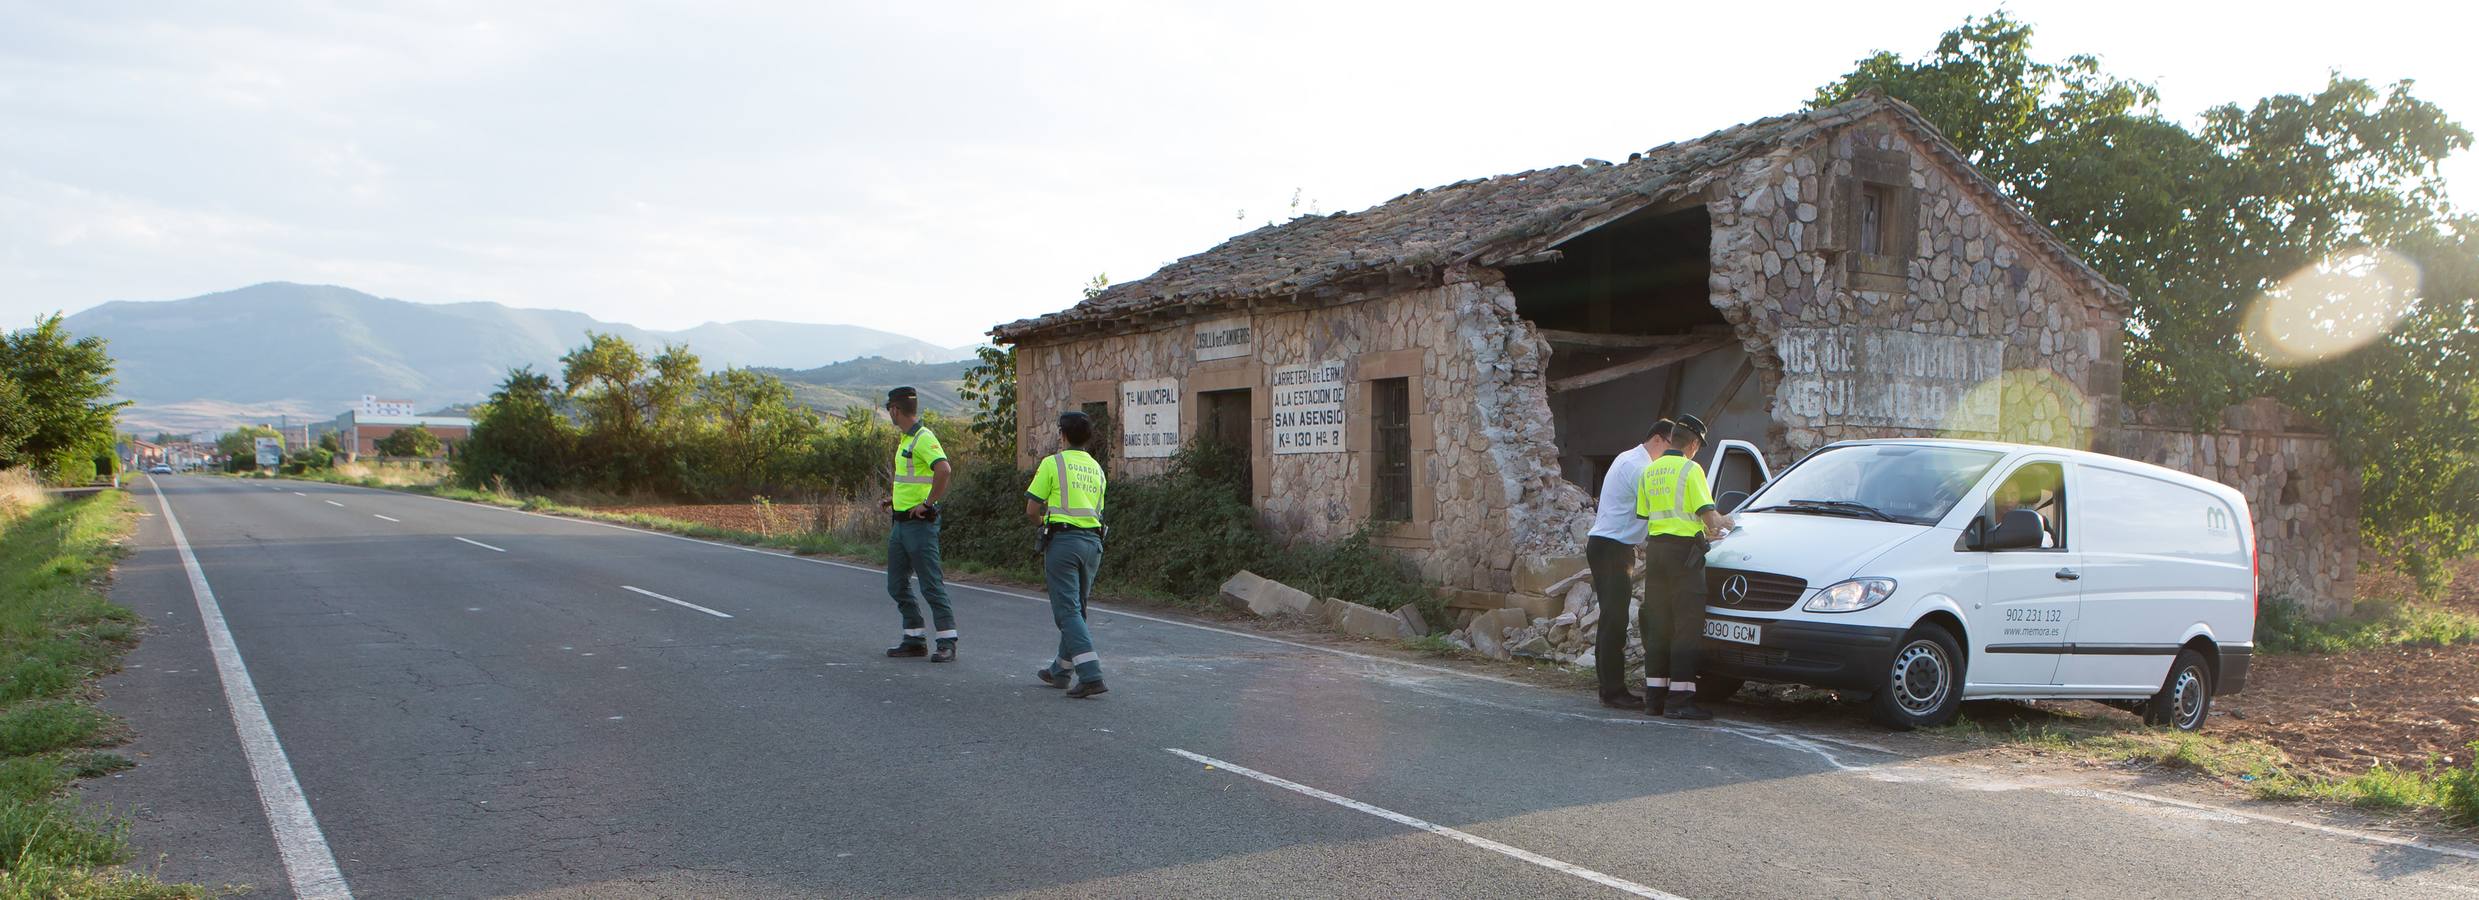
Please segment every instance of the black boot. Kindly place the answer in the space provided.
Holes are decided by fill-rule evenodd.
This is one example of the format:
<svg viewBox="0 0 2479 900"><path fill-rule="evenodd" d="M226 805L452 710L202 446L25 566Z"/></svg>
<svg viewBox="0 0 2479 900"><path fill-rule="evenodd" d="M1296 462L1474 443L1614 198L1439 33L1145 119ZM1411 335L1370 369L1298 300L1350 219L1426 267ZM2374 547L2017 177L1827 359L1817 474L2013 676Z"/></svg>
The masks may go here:
<svg viewBox="0 0 2479 900"><path fill-rule="evenodd" d="M1646 701L1644 697L1623 690L1616 693L1604 693L1600 695L1600 701L1602 705L1616 709L1635 710L1642 709Z"/></svg>
<svg viewBox="0 0 2479 900"><path fill-rule="evenodd" d="M916 639L909 638L900 642L898 646L886 649L886 657L919 657L928 655L929 651L926 643Z"/></svg>
<svg viewBox="0 0 2479 900"><path fill-rule="evenodd" d="M1071 698L1085 698L1104 693L1108 690L1100 679L1086 681L1080 681L1066 692L1065 696Z"/></svg>
<svg viewBox="0 0 2479 900"><path fill-rule="evenodd" d="M953 662L956 657L956 649L957 641L953 639L942 639L937 642L937 649L930 656L930 661L934 663Z"/></svg>
<svg viewBox="0 0 2479 900"><path fill-rule="evenodd" d="M1068 688L1072 679L1071 673L1055 671L1048 667L1036 671L1036 676L1047 686L1053 688Z"/></svg>
<svg viewBox="0 0 2479 900"><path fill-rule="evenodd" d="M1667 690L1663 688L1649 688L1641 708L1648 716L1659 717L1664 715Z"/></svg>
<svg viewBox="0 0 2479 900"><path fill-rule="evenodd" d="M1665 718L1694 721L1710 720L1713 715L1695 704L1695 691L1673 691L1666 702L1666 710L1663 714Z"/></svg>

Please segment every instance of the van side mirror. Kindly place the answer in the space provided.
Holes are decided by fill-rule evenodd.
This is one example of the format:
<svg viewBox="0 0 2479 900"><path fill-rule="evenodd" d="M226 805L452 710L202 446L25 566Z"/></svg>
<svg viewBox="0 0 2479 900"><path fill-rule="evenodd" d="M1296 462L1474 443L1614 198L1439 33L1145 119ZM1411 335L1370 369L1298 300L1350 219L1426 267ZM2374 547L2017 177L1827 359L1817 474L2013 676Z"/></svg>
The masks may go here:
<svg viewBox="0 0 2479 900"><path fill-rule="evenodd" d="M1982 549L1991 551L2029 549L2036 549L2041 546L2044 530L2042 520L2038 514L2032 510L2019 508L2008 511L1993 529L1989 529L1982 543Z"/></svg>
<svg viewBox="0 0 2479 900"><path fill-rule="evenodd" d="M1748 501L1750 495L1743 491L1729 491L1720 495L1716 501L1717 508L1724 514L1734 513Z"/></svg>

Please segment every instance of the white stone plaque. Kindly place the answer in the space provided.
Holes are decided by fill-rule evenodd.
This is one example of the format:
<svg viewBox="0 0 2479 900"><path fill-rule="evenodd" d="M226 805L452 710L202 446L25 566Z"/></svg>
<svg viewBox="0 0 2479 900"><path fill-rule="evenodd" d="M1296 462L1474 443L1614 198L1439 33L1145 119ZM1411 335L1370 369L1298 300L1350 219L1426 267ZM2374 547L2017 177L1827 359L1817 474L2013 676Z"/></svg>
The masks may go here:
<svg viewBox="0 0 2479 900"><path fill-rule="evenodd" d="M1322 453L1342 452L1345 448L1344 377L1345 365L1340 360L1273 368L1270 379L1270 448L1274 454Z"/></svg>
<svg viewBox="0 0 2479 900"><path fill-rule="evenodd" d="M1253 321L1247 317L1236 317L1200 323L1194 327L1194 360L1209 361L1247 356L1253 352Z"/></svg>
<svg viewBox="0 0 2479 900"><path fill-rule="evenodd" d="M1958 436L1995 434L1999 428L1999 391L1973 390L2003 375L2004 338L1940 335L1846 326L1786 329L1777 343L1785 375L1778 395L1786 411L1815 423L1935 431Z"/></svg>
<svg viewBox="0 0 2479 900"><path fill-rule="evenodd" d="M1124 458L1156 458L1173 456L1179 446L1180 392L1178 380L1173 378L1121 382L1119 386L1121 401L1119 412L1122 428L1122 439L1119 453Z"/></svg>

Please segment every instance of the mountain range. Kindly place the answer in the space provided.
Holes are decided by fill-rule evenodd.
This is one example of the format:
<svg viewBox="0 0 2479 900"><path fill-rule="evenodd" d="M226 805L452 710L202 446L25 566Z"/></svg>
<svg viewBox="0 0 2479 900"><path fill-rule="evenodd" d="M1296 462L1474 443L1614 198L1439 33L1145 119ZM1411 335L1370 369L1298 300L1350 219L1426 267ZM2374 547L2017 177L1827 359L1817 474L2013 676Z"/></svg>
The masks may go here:
<svg viewBox="0 0 2479 900"><path fill-rule="evenodd" d="M972 349L944 347L893 333L849 325L754 321L710 323L675 332L602 321L575 311L517 308L491 302L419 303L383 298L343 287L275 282L180 300L152 302L113 301L70 315L63 324L74 334L103 336L117 361L118 395L134 404L121 415L124 430L212 431L252 421L331 419L367 394L411 401L423 408L480 400L515 367L526 366L557 376L560 356L584 342L588 331L616 334L652 352L665 343L686 344L708 368L769 367L793 371L872 356L894 362L945 363L969 357Z"/></svg>

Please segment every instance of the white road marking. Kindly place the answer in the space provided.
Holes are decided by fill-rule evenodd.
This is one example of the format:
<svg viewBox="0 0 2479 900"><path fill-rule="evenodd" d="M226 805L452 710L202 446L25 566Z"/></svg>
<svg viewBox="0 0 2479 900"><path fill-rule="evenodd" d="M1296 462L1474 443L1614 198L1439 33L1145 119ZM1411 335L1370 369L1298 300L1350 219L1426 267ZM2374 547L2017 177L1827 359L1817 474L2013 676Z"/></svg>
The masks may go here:
<svg viewBox="0 0 2479 900"><path fill-rule="evenodd" d="M323 502L336 507L342 508L345 504L331 500L324 500Z"/></svg>
<svg viewBox="0 0 2479 900"><path fill-rule="evenodd" d="M1521 687L1536 686L1514 679L1391 658L1168 618L1096 606L1113 615L1354 659L1386 667L1429 672L1450 677ZM733 550L755 552L792 561L880 574L882 569L677 535L614 523L556 515L441 497L428 498L442 502L589 526L602 527ZM2479 859L2479 849L2425 840L2409 840L2373 832L2202 804L2266 824L2289 826L2362 842L2420 850L2446 856ZM1764 730L1759 726L1728 728L1729 733L1765 740L1772 737L1819 742L1887 754L1887 748L1833 736ZM947 585L999 596L1047 604L1047 597L950 580ZM2116 792L2128 797L2168 805L2187 805L2186 801L2129 792ZM1487 703L1474 698L1438 693L1442 697L1462 702ZM1868 767L1851 767L1829 758L1830 763L1846 771L1865 771ZM1632 720L1585 716L1612 722Z"/></svg>
<svg viewBox="0 0 2479 900"><path fill-rule="evenodd" d="M373 514L373 517L390 522L399 522L402 521L388 516L377 514Z"/></svg>
<svg viewBox="0 0 2479 900"><path fill-rule="evenodd" d="M350 892L272 726L206 578L169 503L150 474L149 479L189 580L231 716L294 894L302 898L351 898Z"/></svg>
<svg viewBox="0 0 2479 900"><path fill-rule="evenodd" d="M623 589L721 618L734 618L731 614L725 613L633 586L623 585Z"/></svg>
<svg viewBox="0 0 2479 900"><path fill-rule="evenodd" d="M1412 828L1432 833L1542 867L1597 883L1630 895L1658 900L1685 900L1679 896L1591 869L1362 802L1182 749L1164 748L1169 752L1187 759Z"/></svg>
<svg viewBox="0 0 2479 900"><path fill-rule="evenodd" d="M497 552L508 552L501 548L459 536L453 539L479 547Z"/></svg>
<svg viewBox="0 0 2479 900"><path fill-rule="evenodd" d="M298 491L290 492L297 496L302 496L307 497L306 493Z"/></svg>

